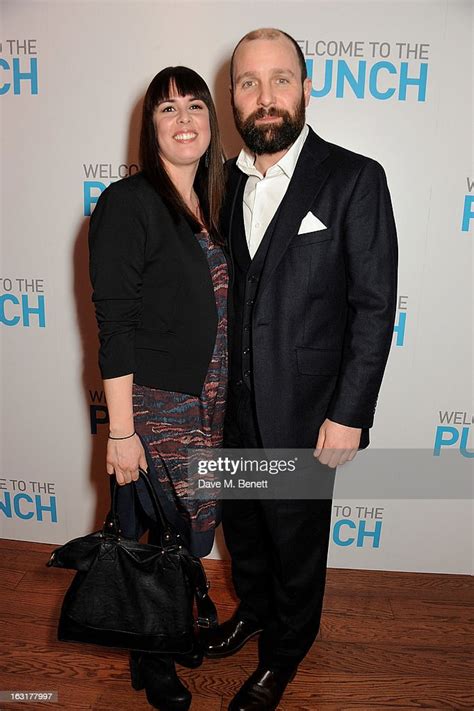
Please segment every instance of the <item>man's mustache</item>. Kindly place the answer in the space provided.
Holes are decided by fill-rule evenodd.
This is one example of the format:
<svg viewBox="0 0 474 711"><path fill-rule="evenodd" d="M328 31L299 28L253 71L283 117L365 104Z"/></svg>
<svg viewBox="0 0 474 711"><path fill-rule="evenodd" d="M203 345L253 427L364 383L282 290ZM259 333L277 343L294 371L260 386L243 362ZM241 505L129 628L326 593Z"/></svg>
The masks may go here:
<svg viewBox="0 0 474 711"><path fill-rule="evenodd" d="M288 117L289 115L287 111L282 110L275 108L263 109L265 108L260 108L255 112L248 117L247 121L252 121L252 122L268 117L279 117L284 119Z"/></svg>

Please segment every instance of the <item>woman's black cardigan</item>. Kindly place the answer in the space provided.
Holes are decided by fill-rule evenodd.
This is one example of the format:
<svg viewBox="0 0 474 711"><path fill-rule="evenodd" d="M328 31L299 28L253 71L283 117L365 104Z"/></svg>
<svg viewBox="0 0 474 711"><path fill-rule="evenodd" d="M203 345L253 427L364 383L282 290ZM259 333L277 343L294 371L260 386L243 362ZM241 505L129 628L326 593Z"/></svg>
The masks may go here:
<svg viewBox="0 0 474 711"><path fill-rule="evenodd" d="M112 184L101 194L91 218L89 231L90 273L100 341L99 362L102 378L107 379L133 373L135 383L150 387L200 396L214 347L217 328L217 312L212 281L206 257L189 224L181 217L176 223L161 198L141 172Z"/></svg>

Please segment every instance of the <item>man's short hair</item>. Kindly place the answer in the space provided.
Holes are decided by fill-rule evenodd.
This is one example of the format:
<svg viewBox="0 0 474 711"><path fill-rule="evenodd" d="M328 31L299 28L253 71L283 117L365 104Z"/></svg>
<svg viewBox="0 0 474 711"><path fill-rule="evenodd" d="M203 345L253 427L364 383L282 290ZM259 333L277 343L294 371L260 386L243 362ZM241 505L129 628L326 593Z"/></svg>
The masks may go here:
<svg viewBox="0 0 474 711"><path fill-rule="evenodd" d="M259 39L265 39L270 40L277 39L282 36L286 37L292 44L296 52L301 72L301 78L302 84L307 77L307 70L305 58L301 48L293 37L281 30L274 28L261 28L250 32L240 39L233 51L230 66L230 72L231 84L233 88L233 73L235 53L240 45L244 42Z"/></svg>

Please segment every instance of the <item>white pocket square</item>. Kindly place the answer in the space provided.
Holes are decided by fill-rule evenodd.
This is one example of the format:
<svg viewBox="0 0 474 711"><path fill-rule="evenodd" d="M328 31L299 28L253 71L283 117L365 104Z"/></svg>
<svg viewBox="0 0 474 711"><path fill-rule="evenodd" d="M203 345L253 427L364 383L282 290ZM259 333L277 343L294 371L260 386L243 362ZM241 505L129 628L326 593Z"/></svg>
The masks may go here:
<svg viewBox="0 0 474 711"><path fill-rule="evenodd" d="M307 233L321 230L326 229L326 225L318 218L311 212L308 212L302 221L299 228L298 234L305 234Z"/></svg>

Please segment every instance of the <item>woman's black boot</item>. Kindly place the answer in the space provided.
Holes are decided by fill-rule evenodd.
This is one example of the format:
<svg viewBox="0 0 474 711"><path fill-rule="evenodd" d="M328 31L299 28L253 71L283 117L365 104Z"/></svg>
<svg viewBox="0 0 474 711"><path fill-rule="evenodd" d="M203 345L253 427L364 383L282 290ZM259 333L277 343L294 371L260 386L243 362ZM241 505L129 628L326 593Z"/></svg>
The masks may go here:
<svg viewBox="0 0 474 711"><path fill-rule="evenodd" d="M193 642L193 646L190 652L179 654L173 655L176 663L187 668L195 669L201 666L203 661L203 652L202 645L197 637L195 637Z"/></svg>
<svg viewBox="0 0 474 711"><path fill-rule="evenodd" d="M172 655L162 655L151 653L130 652L130 667L132 687L137 690L145 688L146 696L149 704L160 711L188 711L191 703L191 694L177 676Z"/></svg>

